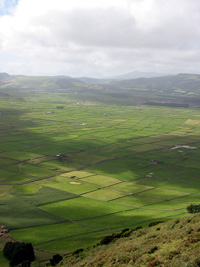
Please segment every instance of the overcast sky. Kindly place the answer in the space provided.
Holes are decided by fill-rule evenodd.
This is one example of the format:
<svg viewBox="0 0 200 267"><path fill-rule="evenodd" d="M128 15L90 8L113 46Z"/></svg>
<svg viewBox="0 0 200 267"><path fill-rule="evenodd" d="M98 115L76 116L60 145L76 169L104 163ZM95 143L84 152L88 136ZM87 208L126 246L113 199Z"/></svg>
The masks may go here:
<svg viewBox="0 0 200 267"><path fill-rule="evenodd" d="M149 71L165 73L178 73L182 72L193 73L200 73L200 0L194 0L0 0L0 72L7 72L11 74L44 75L55 75L59 74L75 76L106 77L126 73L132 71Z"/></svg>

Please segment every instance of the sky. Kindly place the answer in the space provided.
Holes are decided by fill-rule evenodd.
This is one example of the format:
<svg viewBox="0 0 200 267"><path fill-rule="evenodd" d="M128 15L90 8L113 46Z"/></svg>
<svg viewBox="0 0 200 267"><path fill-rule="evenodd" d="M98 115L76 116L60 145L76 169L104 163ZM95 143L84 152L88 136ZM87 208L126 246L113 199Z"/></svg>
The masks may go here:
<svg viewBox="0 0 200 267"><path fill-rule="evenodd" d="M134 71L168 73L200 73L200 0L87 0L0 0L0 72L6 72L10 74L41 75L68 75L74 77L88 76L93 77L109 77Z"/></svg>

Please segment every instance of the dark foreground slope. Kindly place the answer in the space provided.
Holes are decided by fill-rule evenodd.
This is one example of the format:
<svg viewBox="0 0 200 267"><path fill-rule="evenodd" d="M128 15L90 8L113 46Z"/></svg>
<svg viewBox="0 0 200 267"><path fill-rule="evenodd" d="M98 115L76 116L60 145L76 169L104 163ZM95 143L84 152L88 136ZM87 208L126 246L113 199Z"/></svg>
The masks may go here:
<svg viewBox="0 0 200 267"><path fill-rule="evenodd" d="M107 245L96 246L96 247L86 250L78 254L66 258L59 266L136 266L143 266L148 267L159 266L172 267L170 266L189 267L195 267L200 266L200 214L196 215L192 215L177 219L172 220L164 223L160 223L154 226L139 229L135 231L128 237L120 238Z"/></svg>

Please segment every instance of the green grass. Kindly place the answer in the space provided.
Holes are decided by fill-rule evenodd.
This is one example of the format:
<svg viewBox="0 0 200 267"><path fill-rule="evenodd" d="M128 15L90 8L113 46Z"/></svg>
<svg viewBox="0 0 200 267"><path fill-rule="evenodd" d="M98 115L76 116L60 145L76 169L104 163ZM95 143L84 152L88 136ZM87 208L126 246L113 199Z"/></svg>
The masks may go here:
<svg viewBox="0 0 200 267"><path fill-rule="evenodd" d="M37 183L43 185L44 185L49 187L65 191L75 194L81 194L96 190L100 187L99 186L84 182L79 182L79 180L76 180L64 177L65 176L57 176L59 177L47 179ZM76 184L73 184L74 183Z"/></svg>
<svg viewBox="0 0 200 267"><path fill-rule="evenodd" d="M104 188L106 189L102 189L89 193L83 195L88 198L95 199L103 201L107 201L111 200L124 196L128 195L128 193L117 191L108 189Z"/></svg>
<svg viewBox="0 0 200 267"><path fill-rule="evenodd" d="M1 185L0 188L0 198L4 197L6 193L7 194L12 188L12 186L5 185Z"/></svg>
<svg viewBox="0 0 200 267"><path fill-rule="evenodd" d="M49 213L72 220L78 220L92 217L101 216L107 214L125 210L128 209L125 207L120 205L116 205L111 203L107 203L96 200L90 199L85 197L82 197L78 198L54 203L39 207L42 209L48 212Z"/></svg>
<svg viewBox="0 0 200 267"><path fill-rule="evenodd" d="M34 205L35 206L40 206L49 203L51 203L66 199L70 199L76 197L78 197L74 194L70 193L60 190L44 186L42 187L33 188L33 191L30 192L30 185L24 185L20 187L18 187L12 191L12 195L13 195L21 199L26 202L28 202Z"/></svg>
<svg viewBox="0 0 200 267"><path fill-rule="evenodd" d="M100 241L102 237L105 233L99 232L94 230L94 232L89 234L83 234L72 237L69 237L58 240L59 241L54 241L39 245L36 247L40 248L57 253L62 252L72 252L77 249L80 248L85 248L89 246L95 245L98 241ZM106 232L108 234L112 232Z"/></svg>
<svg viewBox="0 0 200 267"><path fill-rule="evenodd" d="M108 215L100 218L88 219L84 220L84 223L90 226L102 228L101 227L107 228L105 229L128 227L136 225L141 224L144 222L153 220L157 220L161 218L177 216L175 215L179 214L183 212L177 211L176 212L170 211L163 211L153 210L142 208L140 209L134 209L130 211L125 211L120 213Z"/></svg>
<svg viewBox="0 0 200 267"><path fill-rule="evenodd" d="M69 177L69 178L75 176L75 178L79 179L91 176L95 175L94 174L89 172L81 171L71 171L68 173L63 174L60 176Z"/></svg>
<svg viewBox="0 0 200 267"><path fill-rule="evenodd" d="M17 92L9 91L6 97L0 96L1 125L0 130L0 225L5 224L8 228L12 229L11 234L15 238L29 242L33 242L37 247L57 252L64 252L92 244L104 234L104 229L119 228L129 225L135 225L162 217L171 216L184 212L186 206L191 203L199 203L200 184L199 179L199 165L200 147L199 142L200 128L198 123L200 116L200 109L190 109L149 106L135 106L136 101L134 97L125 99L109 97L97 93L91 102L91 95L84 91L80 94L65 92L52 92L48 91L33 93L24 89ZM181 151L169 149L177 144L195 146L197 150L182 149ZM59 161L55 156L64 153L66 157ZM42 78L42 88L46 90L46 80ZM67 219L74 220L81 224L67 223ZM86 123L84 126L74 125L75 122ZM23 82L29 86L32 80L28 80ZM93 234L89 231L101 231ZM55 112L47 115L46 111ZM104 112L111 116L103 116ZM56 108L63 105L63 109ZM63 237L62 243L58 240ZM152 163L158 160L158 164Z"/></svg>
<svg viewBox="0 0 200 267"><path fill-rule="evenodd" d="M159 189L155 188L157 189L150 190L143 192L142 192L138 194L142 197L152 197L156 199L164 200L168 200L181 197L188 195L188 194L184 193L186 192L181 192L174 190Z"/></svg>
<svg viewBox="0 0 200 267"><path fill-rule="evenodd" d="M138 184L137 185L134 181L132 182L122 182L118 184L110 186L109 188L111 189L120 191L124 192L133 193L143 192L143 191L152 189L152 187L142 185Z"/></svg>
<svg viewBox="0 0 200 267"><path fill-rule="evenodd" d="M21 164L20 167L18 163L17 165L13 165L5 167L6 170L13 171L13 172L25 175L27 175L31 174L31 176L36 177L40 177L47 176L55 174L53 171L43 168L38 167L40 166L36 166L29 164Z"/></svg>
<svg viewBox="0 0 200 267"><path fill-rule="evenodd" d="M147 198L137 195L130 195L125 197L124 197L114 200L110 201L113 203L129 206L134 208L135 207L141 207L147 205L151 205L158 202L159 202L163 201L158 199L152 197L147 197Z"/></svg>
<svg viewBox="0 0 200 267"><path fill-rule="evenodd" d="M0 201L0 210L1 208L0 219L1 225L6 225L9 229L22 228L39 225L52 224L58 222L63 221L63 219L52 215L45 212L28 203L17 197L13 196L6 196L8 197L1 198Z"/></svg>
<svg viewBox="0 0 200 267"><path fill-rule="evenodd" d="M93 175L95 176L91 176L81 179L81 181L83 181L96 184L104 187L119 183L121 182L120 180L110 177L103 176L99 175Z"/></svg>
<svg viewBox="0 0 200 267"><path fill-rule="evenodd" d="M8 158L14 160L22 161L36 157L40 157L42 155L38 154L24 151L12 151L10 152L6 152L0 153L0 156L4 158ZM12 147L12 144L11 145Z"/></svg>
<svg viewBox="0 0 200 267"><path fill-rule="evenodd" d="M15 230L12 230L10 234L12 238L16 239L17 240L21 240L24 242L28 242L26 243L32 242L34 246L38 246L39 245L44 244L47 242L51 242L59 240L65 237L68 237L75 236L81 233L85 233L93 231L93 228L88 227L83 225L71 223L67 222L69 223L61 223L50 225L40 226L34 227Z"/></svg>
<svg viewBox="0 0 200 267"><path fill-rule="evenodd" d="M13 172L8 170L0 169L0 182L8 184L17 183L33 179L33 178L30 174L28 175L22 174L24 173L17 172Z"/></svg>
<svg viewBox="0 0 200 267"><path fill-rule="evenodd" d="M0 252L0 266L3 267L8 267L9 265L9 261L3 256L3 252Z"/></svg>

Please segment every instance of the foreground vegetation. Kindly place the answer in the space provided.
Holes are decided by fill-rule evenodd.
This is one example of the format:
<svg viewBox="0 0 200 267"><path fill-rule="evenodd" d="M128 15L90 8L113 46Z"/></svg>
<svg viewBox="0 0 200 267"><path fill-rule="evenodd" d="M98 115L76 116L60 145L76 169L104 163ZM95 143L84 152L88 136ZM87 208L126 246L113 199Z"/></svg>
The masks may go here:
<svg viewBox="0 0 200 267"><path fill-rule="evenodd" d="M149 224L151 221L160 220L164 221L185 215L187 206L191 204L195 205L199 204L200 191L199 174L199 157L200 111L196 108L169 107L150 105L138 105L130 99L117 101L98 94L93 94L92 99L87 100L88 92L55 91L50 91L22 88L14 90L14 84L12 88L2 89L0 96L0 223L7 230L0 235L0 248L2 252L5 242L12 240L20 240L26 243L32 243L35 249L36 260L41 260L52 257L55 253L66 253L95 244L115 231ZM0 266L7 266L7 262L0 258Z"/></svg>
<svg viewBox="0 0 200 267"><path fill-rule="evenodd" d="M127 266L148 267L161 266L166 267L177 266L184 267L182 266L195 267L200 266L200 257L199 253L200 241L200 224L199 226L200 214L197 215L189 216L179 219L175 219L168 222L156 224L155 226L148 227L139 229L135 231L128 237L123 237L113 240L113 242L107 245L97 246L93 248L87 249L66 258L57 266L78 266Z"/></svg>

